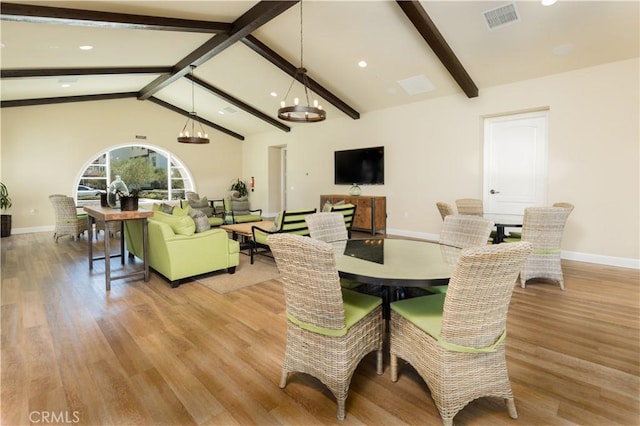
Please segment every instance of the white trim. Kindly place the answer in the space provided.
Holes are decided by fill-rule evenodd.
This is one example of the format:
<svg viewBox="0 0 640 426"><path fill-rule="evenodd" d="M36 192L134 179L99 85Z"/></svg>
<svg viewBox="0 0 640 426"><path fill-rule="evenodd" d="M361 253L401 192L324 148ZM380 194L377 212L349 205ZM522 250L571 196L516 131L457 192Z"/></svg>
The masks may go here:
<svg viewBox="0 0 640 426"><path fill-rule="evenodd" d="M586 253L574 252L562 250L561 255L562 259L619 267L635 269L640 269L640 259L626 258ZM431 234L388 228L387 233L391 235L413 238L432 241L438 241L440 235L436 234Z"/></svg>

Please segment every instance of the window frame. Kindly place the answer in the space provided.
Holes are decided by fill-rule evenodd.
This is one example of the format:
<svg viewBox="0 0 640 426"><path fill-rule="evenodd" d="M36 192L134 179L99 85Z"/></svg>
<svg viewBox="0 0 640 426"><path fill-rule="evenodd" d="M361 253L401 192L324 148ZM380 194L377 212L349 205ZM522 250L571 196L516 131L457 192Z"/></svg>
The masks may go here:
<svg viewBox="0 0 640 426"><path fill-rule="evenodd" d="M173 182L180 179L185 187L178 190L185 193L192 191L196 192L195 182L190 171L183 161L169 150L151 144L137 143L126 143L112 146L100 152L84 164L78 173L75 182L72 192L77 205L89 205L99 203L100 198L78 200L78 186L82 185L86 185L83 181L89 179L105 181L105 188L108 188L109 184L116 176L111 176L111 152L117 150L125 148L140 148L152 151L158 155L162 155L167 161L166 174L167 182L167 198L160 199L156 198L148 200L153 202L166 201L171 201L173 198ZM104 165L105 171L105 176L91 176L85 175L87 171L97 163L104 155L105 161ZM176 169L179 173L179 177L172 177L172 173ZM102 162L96 164L102 167ZM148 201L141 197L141 201Z"/></svg>

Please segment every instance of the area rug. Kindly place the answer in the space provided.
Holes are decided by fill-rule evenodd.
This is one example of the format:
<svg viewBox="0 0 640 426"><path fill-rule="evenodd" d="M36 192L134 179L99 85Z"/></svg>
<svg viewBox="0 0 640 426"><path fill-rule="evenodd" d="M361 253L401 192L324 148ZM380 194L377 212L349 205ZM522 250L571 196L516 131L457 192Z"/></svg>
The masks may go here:
<svg viewBox="0 0 640 426"><path fill-rule="evenodd" d="M223 294L254 285L268 280L275 279L280 277L274 259L263 256L254 256L254 264L250 264L250 257L242 254L240 256L240 262L234 274L229 274L226 269L199 276L193 280L202 285L218 293Z"/></svg>

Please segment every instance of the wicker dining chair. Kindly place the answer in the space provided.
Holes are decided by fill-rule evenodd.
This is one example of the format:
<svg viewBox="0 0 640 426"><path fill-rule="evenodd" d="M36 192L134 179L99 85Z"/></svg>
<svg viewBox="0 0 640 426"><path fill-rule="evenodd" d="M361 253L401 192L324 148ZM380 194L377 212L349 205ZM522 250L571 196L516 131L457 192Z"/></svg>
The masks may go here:
<svg viewBox="0 0 640 426"><path fill-rule="evenodd" d="M570 209L571 211L574 209L574 205L570 203L566 202L555 202L557 203L553 203L552 207L557 207Z"/></svg>
<svg viewBox="0 0 640 426"><path fill-rule="evenodd" d="M342 213L334 212L319 212L304 217L310 232L310 237L314 239L326 242L332 245L337 256L343 254L348 238L348 233Z"/></svg>
<svg viewBox="0 0 640 426"><path fill-rule="evenodd" d="M444 220L446 216L451 215L455 215L455 211L452 205L448 203L444 202L436 202L436 205L443 220Z"/></svg>
<svg viewBox="0 0 640 426"><path fill-rule="evenodd" d="M481 217L466 215L450 215L445 217L438 242L443 245L458 248L466 248L487 245L490 234L494 224L492 220ZM439 293L446 293L449 285L438 285L436 286L422 287L418 286L416 291L415 289L410 290L410 294Z"/></svg>
<svg viewBox="0 0 640 426"><path fill-rule="evenodd" d="M280 384L281 388L285 388L289 372L300 372L316 377L330 390L337 400L337 416L341 421L345 416L345 405L352 376L360 361L370 352L377 351L377 373L382 375L382 336L383 332L382 303L380 298L341 288L332 245L325 242L289 233L279 233L267 236L267 240L276 261L284 287L287 323L287 333L285 353Z"/></svg>
<svg viewBox="0 0 640 426"><path fill-rule="evenodd" d="M56 243L59 237L64 236L71 236L74 240L78 239L80 235L87 231L88 220L86 214L78 214L74 200L72 197L60 194L54 194L49 197L54 209L55 219L55 225L54 236Z"/></svg>
<svg viewBox="0 0 640 426"><path fill-rule="evenodd" d="M490 234L494 224L492 220L482 217L466 215L450 215L445 217L439 239L439 243L460 248L465 248L486 245Z"/></svg>
<svg viewBox="0 0 640 426"><path fill-rule="evenodd" d="M484 212L483 207L483 201L480 199L463 198L465 199L458 199L455 201L459 216L460 215L471 215L482 216Z"/></svg>
<svg viewBox="0 0 640 426"><path fill-rule="evenodd" d="M454 416L470 402L478 398L487 396L505 398L510 417L518 418L508 374L505 355L506 317L514 285L523 263L532 250L531 243L521 242L463 249L451 278L447 293L402 300L391 303L390 340L390 369L392 382L398 381L398 357L412 365L428 386L444 425L452 425Z"/></svg>
<svg viewBox="0 0 640 426"><path fill-rule="evenodd" d="M540 278L552 280L558 282L562 290L564 290L564 283L561 262L561 244L564 228L568 217L573 209L562 207L530 207L525 209L521 240L532 242L534 249L533 253L526 261L520 274L520 285L524 289L527 281L533 278Z"/></svg>
<svg viewBox="0 0 640 426"><path fill-rule="evenodd" d="M306 216L305 220L309 229L311 238L329 243L333 247L335 255L339 256L344 254L346 248L348 237L348 232L342 212L320 212ZM358 288L364 288L363 284L354 280L341 278L341 287L354 290Z"/></svg>

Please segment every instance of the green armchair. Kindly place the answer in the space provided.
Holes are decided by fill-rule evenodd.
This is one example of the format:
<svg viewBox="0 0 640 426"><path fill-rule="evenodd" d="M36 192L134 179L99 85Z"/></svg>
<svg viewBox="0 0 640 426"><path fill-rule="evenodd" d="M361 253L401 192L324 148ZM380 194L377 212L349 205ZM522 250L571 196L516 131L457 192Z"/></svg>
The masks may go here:
<svg viewBox="0 0 640 426"><path fill-rule="evenodd" d="M148 219L149 266L165 277L170 281L172 289L179 286L181 279L227 268L229 273L234 273L236 267L239 263L239 245L237 241L229 239L227 232L221 229L212 229L198 233L194 233L195 225L189 216L175 216L156 211L153 217ZM143 255L142 238L142 221L125 221L125 236L127 248L130 254L142 259Z"/></svg>
<svg viewBox="0 0 640 426"><path fill-rule="evenodd" d="M248 199L245 197L235 197L231 194L230 197L224 199L225 219L225 223L238 223L257 222L262 221L262 209L250 209Z"/></svg>

